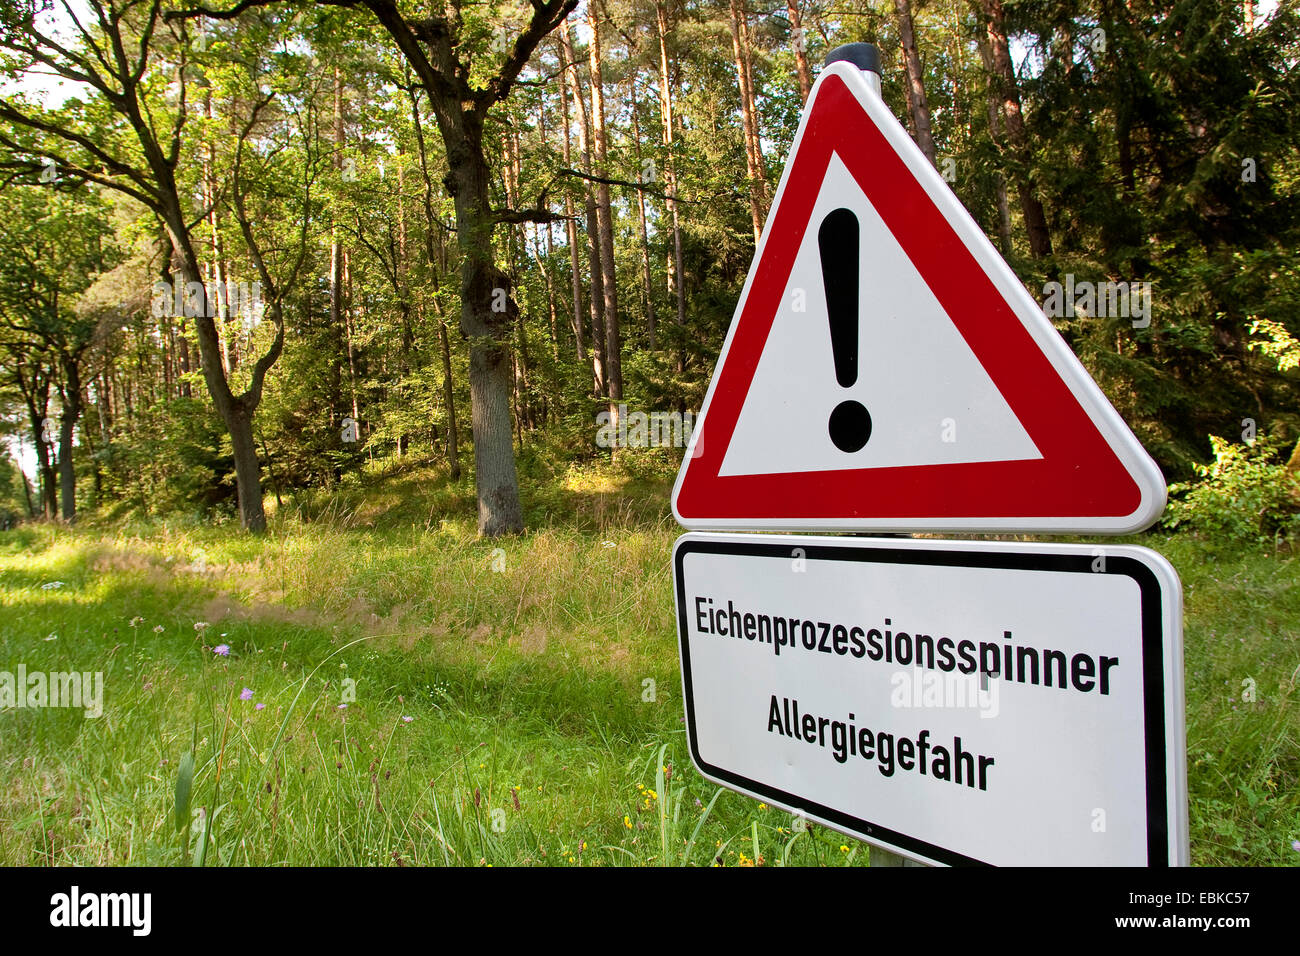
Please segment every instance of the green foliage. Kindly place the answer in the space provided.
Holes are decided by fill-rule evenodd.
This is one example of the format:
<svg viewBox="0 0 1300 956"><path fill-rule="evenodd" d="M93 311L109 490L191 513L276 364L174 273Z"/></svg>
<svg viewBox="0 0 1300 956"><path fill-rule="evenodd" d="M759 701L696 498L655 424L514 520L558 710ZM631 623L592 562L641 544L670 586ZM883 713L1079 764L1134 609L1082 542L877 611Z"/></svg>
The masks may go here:
<svg viewBox="0 0 1300 956"><path fill-rule="evenodd" d="M1300 12L1287 2L1246 24L1245 5L1180 0L1022 0L1003 4L1027 146L1014 147L980 43L989 41L978 3L911 4L940 172L1032 291L1072 273L1079 281L1152 282L1151 324L1081 313L1056 325L1172 482L1190 480L1207 457L1204 438L1249 414L1267 431L1300 427L1296 342L1300 341L1300 135ZM284 298L285 350L269 374L253 426L266 491L305 516L331 514L378 469L445 460L453 418L463 465L473 462L468 342L459 330L460 234L436 112L368 10L274 4L142 39L134 15L122 22L148 54L139 95L162 142L179 119L175 174L207 277L242 283L259 279L235 210L241 199L273 276L289 275L305 242L302 276ZM225 441L208 423L193 320L148 311L152 283L170 276L166 236L142 203L108 189L124 177L99 175L98 151L138 167L140 138L103 92L69 81L66 95L23 94L50 128L0 130L0 163L14 178L0 193L0 317L0 400L0 417L32 430L15 374L39 378L38 414L60 415L59 353L81 351L85 404L73 456L83 492L93 477L96 508L223 517L234 493ZM603 6L603 94L613 221L624 400L631 411L699 410L755 249L730 4L704 0L658 6L613 0ZM544 212L535 223L502 218L489 236L519 315L500 340L524 496L540 521L561 512L553 484L606 460L590 439L604 399L593 394L589 216L595 130L579 132L576 87L590 128L594 105L587 32L570 24L576 63L568 71L556 35L546 39L483 127L494 207ZM745 8L768 203L802 111L791 24L783 6ZM845 40L873 39L884 56L884 101L905 126L913 125L894 5L832 2L801 6L809 62ZM487 7L466 13L457 43L478 83L498 67L528 10ZM217 315L222 365L238 392L271 340L270 323ZM1021 190L1035 194L1045 208L1054 254L1030 258L1022 221ZM20 88L31 67L23 50L0 38L0 72ZM632 483L672 465L640 453L618 461ZM670 179L681 226L682 269L677 268L668 198ZM340 440L343 418L358 419L359 442ZM1187 501L1194 514L1211 506L1205 489ZM446 501L434 494L416 510L437 513ZM52 283L61 287L57 308L43 306ZM444 396L444 333L452 399ZM665 83L674 123L665 137ZM60 141L56 129L76 130L81 142ZM685 315L678 322L676 288L684 289ZM250 127L250 103L269 97ZM1279 530L1267 516L1255 536ZM46 167L52 149L67 160Z"/></svg>
<svg viewBox="0 0 1300 956"><path fill-rule="evenodd" d="M1185 526L1220 544L1272 543L1278 538L1295 536L1300 530L1300 476L1285 464L1283 444L1275 438L1262 436L1250 444L1237 444L1212 435L1213 463L1195 466L1199 481L1171 485L1170 492L1181 499L1172 502L1165 523L1170 528Z"/></svg>
<svg viewBox="0 0 1300 956"><path fill-rule="evenodd" d="M0 454L0 528L12 527L26 512L25 498L22 485L23 476L16 462L8 454Z"/></svg>
<svg viewBox="0 0 1300 956"><path fill-rule="evenodd" d="M121 497L143 515L193 515L205 520L233 517L235 505L233 462L223 427L213 411L201 398L183 397L157 403L139 411L131 429L97 454L105 486Z"/></svg>
<svg viewBox="0 0 1300 956"><path fill-rule="evenodd" d="M1250 415L1267 428L1294 415L1300 403L1295 377L1286 378L1267 358L1300 329L1300 278L1293 253L1300 238L1300 194L1296 179L1296 115L1300 75L1293 66L1300 43L1300 17L1294 4L1280 4L1267 20L1244 25L1242 4L1158 0L1128 4L1033 1L1006 5L1010 33L1031 45L1034 54L1023 67L1022 94L1036 161L1031 172L1049 216L1054 257L1023 264L1019 272L1032 286L1073 272L1079 280L1152 282L1151 325L1142 329L1111 317L1083 317L1061 325L1062 332L1171 478L1187 479L1205 458L1204 435L1223 430L1223 420ZM1252 325L1270 338L1251 340Z"/></svg>

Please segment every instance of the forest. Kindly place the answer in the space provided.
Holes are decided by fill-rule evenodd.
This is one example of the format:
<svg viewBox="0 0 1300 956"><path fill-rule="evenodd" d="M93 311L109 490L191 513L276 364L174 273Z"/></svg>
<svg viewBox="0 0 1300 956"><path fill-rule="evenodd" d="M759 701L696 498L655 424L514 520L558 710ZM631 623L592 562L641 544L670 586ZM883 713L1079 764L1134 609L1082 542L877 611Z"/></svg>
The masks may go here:
<svg viewBox="0 0 1300 956"><path fill-rule="evenodd" d="M295 2L246 0L230 5L5 0L0 129L4 247L0 256L0 424L7 437L0 489L7 520L186 513L264 530L267 501L334 486L376 464L436 463L447 477L474 481L480 533L490 537L525 527L519 489L561 463L610 457L597 427L632 412L688 415L698 410L806 97L828 49L870 38L884 54L884 96L1173 482L1187 482L1232 455L1276 473L1300 437L1296 382L1300 312L1296 57L1300 26L1295 5L1207 0L963 0L512 3ZM1099 307L1073 290L1107 283L1146 290L1142 318Z"/></svg>

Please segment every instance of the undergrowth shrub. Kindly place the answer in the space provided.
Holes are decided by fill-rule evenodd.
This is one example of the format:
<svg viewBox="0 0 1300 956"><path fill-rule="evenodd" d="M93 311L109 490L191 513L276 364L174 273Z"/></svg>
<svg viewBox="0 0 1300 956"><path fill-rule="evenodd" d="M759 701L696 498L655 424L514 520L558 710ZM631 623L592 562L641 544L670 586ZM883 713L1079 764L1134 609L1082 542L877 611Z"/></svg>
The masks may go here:
<svg viewBox="0 0 1300 956"><path fill-rule="evenodd" d="M1285 458L1286 446L1277 436L1261 436L1251 444L1238 444L1212 435L1213 463L1195 466L1198 477L1195 481L1170 485L1171 504L1164 522L1170 528L1185 527L1213 541L1224 543L1271 543L1283 538L1295 538L1300 530L1300 474L1288 468Z"/></svg>

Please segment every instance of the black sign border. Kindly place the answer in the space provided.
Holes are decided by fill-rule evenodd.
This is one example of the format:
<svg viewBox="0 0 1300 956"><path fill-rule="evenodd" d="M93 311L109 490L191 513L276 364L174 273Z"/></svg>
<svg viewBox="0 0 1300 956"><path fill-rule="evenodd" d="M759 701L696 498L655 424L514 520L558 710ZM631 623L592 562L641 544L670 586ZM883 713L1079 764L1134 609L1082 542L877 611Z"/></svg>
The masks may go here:
<svg viewBox="0 0 1300 956"><path fill-rule="evenodd" d="M819 818L852 835L884 843L951 866L992 866L981 861L853 816L705 762L698 752L683 563L685 556L694 553L760 556L792 559L791 548L802 548L805 560L834 560L894 564L1048 571L1129 576L1138 585L1141 597L1147 840L1147 866L1169 867L1171 824L1168 811L1168 778L1166 760L1168 731L1165 720L1164 643L1164 601L1161 583L1150 567L1133 557L1105 554L1103 571L1093 570L1096 554L991 550L951 550L939 548L902 548L866 540L859 544L818 544L816 539L765 541L766 535L755 535L753 541L723 540L686 535L675 544L673 564L688 743L693 762L702 774Z"/></svg>

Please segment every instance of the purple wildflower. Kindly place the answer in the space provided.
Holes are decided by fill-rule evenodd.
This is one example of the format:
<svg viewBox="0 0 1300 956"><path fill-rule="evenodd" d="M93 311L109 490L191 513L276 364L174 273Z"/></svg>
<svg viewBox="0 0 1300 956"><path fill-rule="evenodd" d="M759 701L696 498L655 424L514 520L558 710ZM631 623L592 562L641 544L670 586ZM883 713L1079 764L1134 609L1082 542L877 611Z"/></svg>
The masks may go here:
<svg viewBox="0 0 1300 956"><path fill-rule="evenodd" d="M223 656L224 657L229 656L230 649L227 644L220 644L213 648L213 653L219 656Z"/></svg>
<svg viewBox="0 0 1300 956"><path fill-rule="evenodd" d="M265 704L260 702L255 705L255 710L259 711L265 708Z"/></svg>
<svg viewBox="0 0 1300 956"><path fill-rule="evenodd" d="M247 701L252 699L254 694L252 689L244 687L239 696L240 700Z"/></svg>

